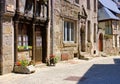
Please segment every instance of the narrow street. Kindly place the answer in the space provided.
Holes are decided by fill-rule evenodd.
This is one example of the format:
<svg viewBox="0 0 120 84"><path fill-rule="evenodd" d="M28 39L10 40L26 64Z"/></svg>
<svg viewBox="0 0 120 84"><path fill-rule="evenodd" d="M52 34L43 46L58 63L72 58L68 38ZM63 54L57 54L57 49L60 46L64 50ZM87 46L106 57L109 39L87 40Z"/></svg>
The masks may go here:
<svg viewBox="0 0 120 84"><path fill-rule="evenodd" d="M36 68L36 72L31 74L18 74L12 73L1 76L0 77L0 84L120 84L120 79L119 81L120 75L120 57L118 56L114 56L116 57L100 57L94 58L88 61L86 60L81 60L75 59L67 61L65 61L57 63L55 67L54 66L48 67L47 66L39 67Z"/></svg>

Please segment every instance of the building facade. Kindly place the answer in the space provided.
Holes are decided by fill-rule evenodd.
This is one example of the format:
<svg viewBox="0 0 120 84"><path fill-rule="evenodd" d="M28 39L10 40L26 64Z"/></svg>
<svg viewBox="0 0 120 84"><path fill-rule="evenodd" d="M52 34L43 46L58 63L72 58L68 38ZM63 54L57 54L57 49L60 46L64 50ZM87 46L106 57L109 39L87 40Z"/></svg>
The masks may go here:
<svg viewBox="0 0 120 84"><path fill-rule="evenodd" d="M4 74L13 71L13 68L16 61L24 59L31 60L33 60L36 64L38 63L45 62L47 57L48 45L48 40L47 40L49 32L49 19L48 21L49 16L49 12L48 8L49 4L48 1L40 0L0 0L0 39L0 74Z"/></svg>
<svg viewBox="0 0 120 84"><path fill-rule="evenodd" d="M99 7L98 16L99 16L98 19L99 23L98 30L99 28L98 35L98 44L99 52L103 54L103 55L107 54L105 55L119 55L120 39L119 29L120 25L119 27L120 17L119 19L120 10L119 10L117 5L116 2L112 1L113 0L109 0L103 1L105 0L99 0L99 4L98 7L99 5L98 9ZM112 8L111 6L112 4Z"/></svg>
<svg viewBox="0 0 120 84"><path fill-rule="evenodd" d="M83 52L83 56L85 51L86 52L85 55L87 52L87 56L96 56L98 55L98 51L97 40L98 42L97 38L97 34L98 26L97 27L98 23L97 18L98 6L98 2L97 0L93 0L89 1L91 0L86 0L84 1L80 0L80 5L82 6L81 8L81 12L82 14L83 10L85 11L85 15L88 17L83 21L83 19L80 19L80 32L81 36L80 34L81 39L80 37L81 47L81 55ZM83 30L84 29L85 37L84 39ZM83 24L84 23L86 24ZM84 25L86 26L83 26Z"/></svg>
<svg viewBox="0 0 120 84"><path fill-rule="evenodd" d="M37 64L46 62L46 59L49 59L50 54L53 54L60 57L60 60L66 60L76 58L74 57L80 58L84 58L88 56L90 57L98 55L97 37L98 30L97 27L97 0L66 0L0 0L0 74L3 74L8 73L12 71L16 61L24 59L31 60L32 60Z"/></svg>
<svg viewBox="0 0 120 84"><path fill-rule="evenodd" d="M82 58L89 56L94 56L98 54L96 45L97 43L97 8L97 0L89 1L91 0L84 0L86 1L78 0L51 0L53 1L52 11L53 14L51 14L52 18L52 26L51 26L53 30L52 34L51 34L53 39L51 42L52 47L53 51L50 51L54 54L61 57L61 60L71 59L75 57Z"/></svg>

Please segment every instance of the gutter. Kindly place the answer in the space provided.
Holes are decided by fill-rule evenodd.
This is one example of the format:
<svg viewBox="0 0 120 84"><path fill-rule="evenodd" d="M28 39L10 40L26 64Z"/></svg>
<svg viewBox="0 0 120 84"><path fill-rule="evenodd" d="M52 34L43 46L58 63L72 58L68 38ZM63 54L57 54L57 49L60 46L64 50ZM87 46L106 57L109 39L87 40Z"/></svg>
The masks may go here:
<svg viewBox="0 0 120 84"><path fill-rule="evenodd" d="M4 11L4 7L3 9L4 5L4 0L0 0L0 75L2 75L3 71L3 58L2 54L3 56L2 47L2 43L3 41L2 32L3 34L2 29L3 29L2 26L2 19Z"/></svg>
<svg viewBox="0 0 120 84"><path fill-rule="evenodd" d="M54 46L54 2L56 1L52 0L51 1L51 26L50 31L51 37L50 35L51 39L51 43L50 41L51 45L51 49L50 54L54 54L53 48Z"/></svg>

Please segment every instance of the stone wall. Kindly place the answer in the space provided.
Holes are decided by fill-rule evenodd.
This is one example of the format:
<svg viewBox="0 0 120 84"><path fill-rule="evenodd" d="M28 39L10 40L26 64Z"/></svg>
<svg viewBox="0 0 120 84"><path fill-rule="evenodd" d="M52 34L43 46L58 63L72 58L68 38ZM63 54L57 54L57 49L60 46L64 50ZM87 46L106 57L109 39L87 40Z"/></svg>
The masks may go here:
<svg viewBox="0 0 120 84"><path fill-rule="evenodd" d="M2 72L3 70L2 74L9 73L12 71L14 63L14 45L13 47L14 43L14 35L13 31L14 33L13 27L12 18L10 17L6 17L8 16L4 17L3 24L2 22L3 32L2 30L3 34L2 33L3 37L3 42L2 40L3 46L3 69Z"/></svg>
<svg viewBox="0 0 120 84"><path fill-rule="evenodd" d="M54 32L53 30L54 34L54 50L53 50L55 55L62 57L60 56L65 53L65 55L66 53L68 57L69 55L68 59L69 59L73 58L75 53L77 53L77 40L75 43L65 42L64 42L63 38L64 32L63 27L64 29L64 21L65 19L70 20L76 22L76 26L75 28L77 32L77 23L78 19L79 6L75 5L75 4L68 1L62 0L55 0L54 11ZM76 37L77 35L77 34L76 32Z"/></svg>
<svg viewBox="0 0 120 84"><path fill-rule="evenodd" d="M98 43L97 39L96 37L96 42L94 42L94 22L96 25L96 36L98 34L97 31L98 31L97 28L98 30L97 24L98 26L97 17L97 9L98 11L97 6L98 6L96 2L96 13L94 10L94 0L91 0L90 3L90 9L87 8L87 0L80 0L80 5L84 7L86 14L87 14L86 24L85 28L86 27L85 29L86 35L85 34L86 38L85 36L86 42L85 40L86 48L86 52L90 54L92 55L90 56L97 55L98 55L98 47L96 47ZM90 21L90 42L87 41L88 32L87 28L88 30L87 26L88 27L87 25L89 24L87 22ZM80 7L81 11L82 9L81 8L83 7ZM96 51L96 53L93 52Z"/></svg>
<svg viewBox="0 0 120 84"><path fill-rule="evenodd" d="M119 53L119 48L117 47L113 47L113 39L105 39L104 44L104 50L103 51L108 55L118 55Z"/></svg>

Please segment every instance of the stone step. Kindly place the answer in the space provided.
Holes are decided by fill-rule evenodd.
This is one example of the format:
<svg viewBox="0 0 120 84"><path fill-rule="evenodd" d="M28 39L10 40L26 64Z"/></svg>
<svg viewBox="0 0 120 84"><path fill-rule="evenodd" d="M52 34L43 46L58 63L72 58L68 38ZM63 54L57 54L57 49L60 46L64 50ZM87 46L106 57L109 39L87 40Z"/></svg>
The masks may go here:
<svg viewBox="0 0 120 84"><path fill-rule="evenodd" d="M86 53L82 54L81 53L80 59L87 60L89 60L93 58L90 54Z"/></svg>
<svg viewBox="0 0 120 84"><path fill-rule="evenodd" d="M46 67L46 64L44 63L39 63L41 64L37 64L36 63L35 68L39 68Z"/></svg>

